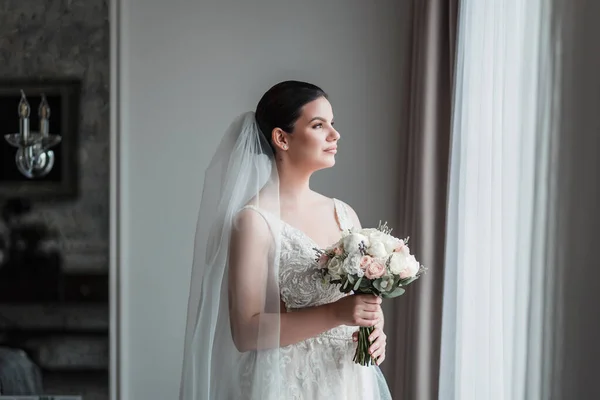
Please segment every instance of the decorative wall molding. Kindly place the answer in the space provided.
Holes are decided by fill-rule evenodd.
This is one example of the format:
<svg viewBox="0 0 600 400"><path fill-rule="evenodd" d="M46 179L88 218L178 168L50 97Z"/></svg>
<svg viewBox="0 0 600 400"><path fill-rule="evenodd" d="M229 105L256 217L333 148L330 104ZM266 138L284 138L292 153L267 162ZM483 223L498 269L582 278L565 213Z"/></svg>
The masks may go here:
<svg viewBox="0 0 600 400"><path fill-rule="evenodd" d="M103 243L106 258L108 257L109 213L109 88L110 84L109 51L110 44L109 17L109 0L72 0L68 1L4 1L0 7L0 80L74 77L81 80L79 131L77 156L79 169L79 195L75 200L61 201L36 201L31 217L43 219L60 232L61 240L66 247L71 242ZM94 270L100 268L95 251L90 258L96 258ZM82 252L78 252L68 257L79 258ZM103 268L107 271L108 267L105 261Z"/></svg>

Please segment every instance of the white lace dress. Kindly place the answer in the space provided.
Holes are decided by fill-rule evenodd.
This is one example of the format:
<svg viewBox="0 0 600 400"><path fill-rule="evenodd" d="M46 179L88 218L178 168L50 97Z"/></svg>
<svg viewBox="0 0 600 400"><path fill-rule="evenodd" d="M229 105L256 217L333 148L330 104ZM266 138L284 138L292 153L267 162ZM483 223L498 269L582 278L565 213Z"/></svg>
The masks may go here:
<svg viewBox="0 0 600 400"><path fill-rule="evenodd" d="M314 337L280 349L280 357L283 361L283 386L285 393L283 399L313 400L350 399L371 400L392 399L382 373L377 366L364 367L352 362L356 346L351 337L358 327L340 326ZM339 300L343 295L337 286L324 285L315 261L315 248L317 244L303 232L284 222L281 248L279 281L281 297L288 311L330 303ZM352 225L345 204L338 200L334 200L336 213L341 230L350 229ZM268 220L268 216L262 211L253 207L249 207L260 213Z"/></svg>

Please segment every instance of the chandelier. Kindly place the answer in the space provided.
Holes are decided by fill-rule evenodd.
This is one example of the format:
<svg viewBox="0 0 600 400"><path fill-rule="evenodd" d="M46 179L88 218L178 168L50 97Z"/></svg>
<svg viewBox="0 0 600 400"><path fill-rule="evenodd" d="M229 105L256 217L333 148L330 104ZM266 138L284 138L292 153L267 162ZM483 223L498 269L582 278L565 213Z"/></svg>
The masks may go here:
<svg viewBox="0 0 600 400"><path fill-rule="evenodd" d="M21 98L18 106L19 126L19 132L5 135L6 141L11 145L17 148L15 159L17 168L22 175L31 179L44 177L52 170L55 160L55 155L51 148L61 142L61 135L50 135L49 128L50 109L45 94L42 94L41 102L38 109L39 125L39 131L30 131L30 106L23 90L21 90Z"/></svg>

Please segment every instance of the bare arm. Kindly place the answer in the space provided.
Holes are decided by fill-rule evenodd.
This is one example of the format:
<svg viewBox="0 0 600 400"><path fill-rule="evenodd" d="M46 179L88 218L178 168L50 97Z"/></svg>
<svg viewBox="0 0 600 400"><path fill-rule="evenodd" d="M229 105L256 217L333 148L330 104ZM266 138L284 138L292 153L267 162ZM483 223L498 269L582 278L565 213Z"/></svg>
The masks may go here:
<svg viewBox="0 0 600 400"><path fill-rule="evenodd" d="M300 310L288 313L278 311L280 300L277 285L273 284L274 277L270 265L270 253L273 240L268 226L261 215L251 210L247 210L240 214L237 227L232 234L230 247L229 270L229 297L231 326L234 342L239 351L262 350L278 346L287 346L315 336L342 324L372 326L378 321L380 300L370 296L350 296L335 303Z"/></svg>

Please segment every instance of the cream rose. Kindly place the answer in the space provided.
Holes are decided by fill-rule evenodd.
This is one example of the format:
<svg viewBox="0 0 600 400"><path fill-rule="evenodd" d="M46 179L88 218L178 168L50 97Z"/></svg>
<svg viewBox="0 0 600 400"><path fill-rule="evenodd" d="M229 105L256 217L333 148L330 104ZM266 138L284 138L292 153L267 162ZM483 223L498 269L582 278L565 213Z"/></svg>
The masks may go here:
<svg viewBox="0 0 600 400"><path fill-rule="evenodd" d="M343 265L341 261L336 257L331 260L327 268L329 275L335 280L337 279L341 279L343 272Z"/></svg>

